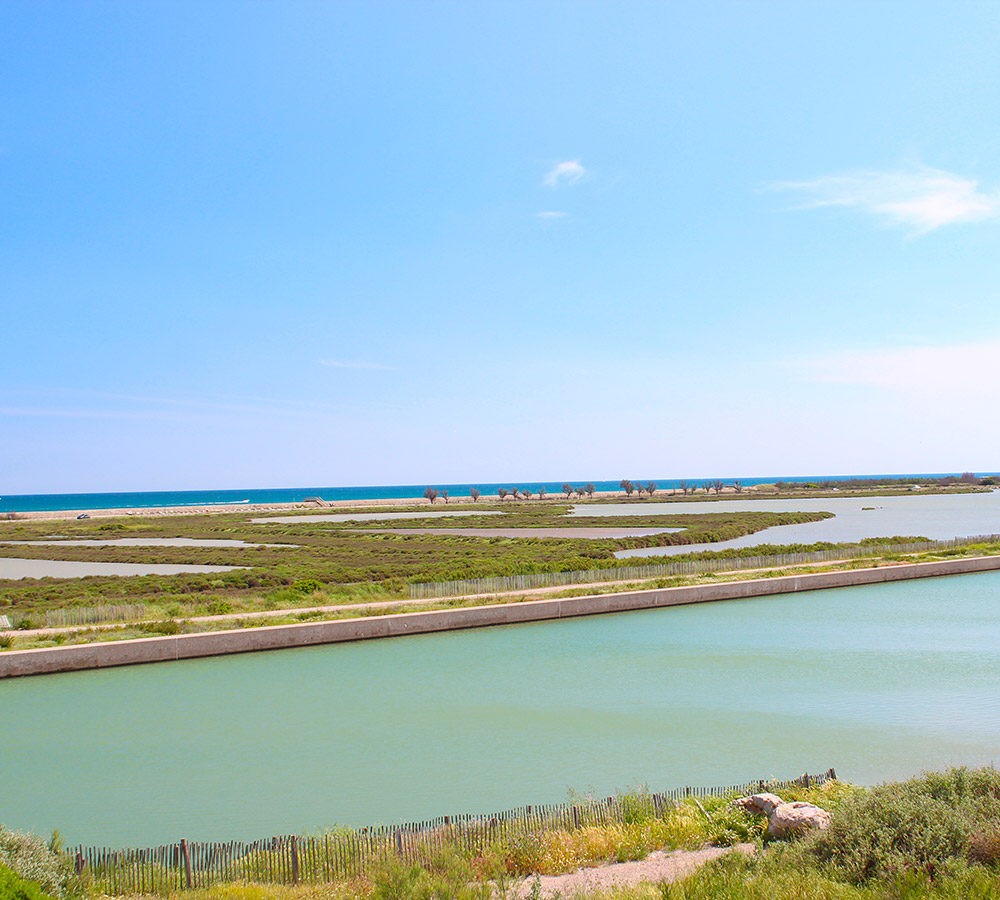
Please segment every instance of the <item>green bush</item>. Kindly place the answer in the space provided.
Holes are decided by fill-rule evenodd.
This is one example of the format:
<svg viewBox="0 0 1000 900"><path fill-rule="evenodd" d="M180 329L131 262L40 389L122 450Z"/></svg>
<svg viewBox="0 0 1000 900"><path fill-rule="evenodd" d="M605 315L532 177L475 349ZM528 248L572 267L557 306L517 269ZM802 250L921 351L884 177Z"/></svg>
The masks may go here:
<svg viewBox="0 0 1000 900"><path fill-rule="evenodd" d="M849 885L812 865L802 863L792 846L774 847L752 859L734 852L701 868L691 876L673 884L665 884L646 890L641 887L616 893L615 900L774 900L779 897L797 900L996 900L1000 895L1000 876L981 867L957 868L955 872L932 877L928 872L911 870L894 874L865 885Z"/></svg>
<svg viewBox="0 0 1000 900"><path fill-rule="evenodd" d="M305 594L310 594L323 589L325 585L316 579L310 578L294 582L291 586L292 590Z"/></svg>
<svg viewBox="0 0 1000 900"><path fill-rule="evenodd" d="M858 883L914 870L933 872L968 857L972 836L982 830L983 823L1000 821L1000 773L992 769L969 770L962 768L931 774L905 782L880 786L850 795L834 812L830 829L807 838L807 850L823 865L844 879Z"/></svg>
<svg viewBox="0 0 1000 900"><path fill-rule="evenodd" d="M179 623L174 620L164 620L162 621L140 623L139 629L148 633L163 635L177 635L181 630Z"/></svg>
<svg viewBox="0 0 1000 900"><path fill-rule="evenodd" d="M39 836L9 830L0 825L0 867L5 867L20 879L36 883L40 890L55 897L63 896L72 876L72 865L67 858L50 850ZM0 887L0 896L5 898Z"/></svg>
<svg viewBox="0 0 1000 900"><path fill-rule="evenodd" d="M232 603L226 600L216 598L211 601L207 607L209 616L224 615L232 612L233 608Z"/></svg>
<svg viewBox="0 0 1000 900"><path fill-rule="evenodd" d="M0 865L0 900L49 900L48 896L42 890L39 884L23 879L5 866Z"/></svg>
<svg viewBox="0 0 1000 900"><path fill-rule="evenodd" d="M1000 866L1000 826L994 825L985 830L974 833L970 838L968 855L969 861L993 867Z"/></svg>
<svg viewBox="0 0 1000 900"><path fill-rule="evenodd" d="M489 884L473 882L474 873L468 863L455 853L440 856L425 866L404 863L397 858L391 858L371 876L371 900L493 900L493 890Z"/></svg>

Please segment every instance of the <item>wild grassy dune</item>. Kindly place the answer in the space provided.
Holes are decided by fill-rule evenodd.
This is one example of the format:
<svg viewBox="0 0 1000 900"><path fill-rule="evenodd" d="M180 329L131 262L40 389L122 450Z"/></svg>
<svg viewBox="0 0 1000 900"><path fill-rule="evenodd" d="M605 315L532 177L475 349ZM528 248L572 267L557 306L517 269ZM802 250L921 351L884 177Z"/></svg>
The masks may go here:
<svg viewBox="0 0 1000 900"><path fill-rule="evenodd" d="M973 770L959 768L865 789L833 781L818 788L783 790L784 799L806 799L825 807L832 813L831 829L792 840L767 840L763 821L731 806L731 797L692 798L652 814L648 803L635 802L633 815L611 825L521 833L473 854L457 844L435 845L413 862L390 855L362 877L338 882L292 886L236 883L195 890L168 890L158 895L187 900L385 900L484 899L532 895L530 877L644 858L653 851L751 842L757 849L754 854L728 853L675 883L647 883L575 895L588 898L673 898L679 900L771 900L776 896L803 900L981 900L1000 897L1000 773L991 768ZM41 839L0 830L0 900L41 900L44 896L89 900L108 895L107 884L74 874L70 858L57 852L58 840L47 846Z"/></svg>

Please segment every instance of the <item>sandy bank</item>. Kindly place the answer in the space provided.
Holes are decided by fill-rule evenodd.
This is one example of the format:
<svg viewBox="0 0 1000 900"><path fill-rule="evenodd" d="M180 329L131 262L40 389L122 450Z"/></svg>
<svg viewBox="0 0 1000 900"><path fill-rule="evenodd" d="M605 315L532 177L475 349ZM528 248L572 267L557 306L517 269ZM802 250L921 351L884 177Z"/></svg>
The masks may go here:
<svg viewBox="0 0 1000 900"><path fill-rule="evenodd" d="M96 518L108 518L126 516L159 517L183 515L199 515L247 512L256 514L294 510L350 509L368 507L426 506L439 510L457 505L488 502L495 502L513 506L519 501L509 499L501 501L498 495L483 494L476 502L469 496L452 496L447 503L441 500L433 504L423 497L366 499L325 501L321 505L313 502L295 502L264 504L217 504L190 506L156 507L135 507L111 509L83 509L48 511L32 511L0 514L0 528L8 521L3 516L14 515L17 520L26 521L71 519L83 514ZM593 499L624 498L621 491L595 492ZM544 499L566 502L580 502L576 500L567 501L563 494L548 493ZM665 488L657 493L666 497L677 492Z"/></svg>

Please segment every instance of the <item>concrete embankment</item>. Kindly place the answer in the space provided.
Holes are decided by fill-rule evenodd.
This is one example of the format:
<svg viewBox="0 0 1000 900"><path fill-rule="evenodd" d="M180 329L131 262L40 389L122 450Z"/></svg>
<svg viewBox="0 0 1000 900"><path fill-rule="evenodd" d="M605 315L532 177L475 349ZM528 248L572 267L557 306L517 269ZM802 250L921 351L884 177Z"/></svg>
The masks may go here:
<svg viewBox="0 0 1000 900"><path fill-rule="evenodd" d="M785 576L694 586L644 590L570 598L540 600L456 609L415 612L332 621L303 623L48 648L0 652L0 678L53 673L297 647L546 620L726 600L742 599L795 592L881 583L920 578L1000 570L1000 555L821 573Z"/></svg>

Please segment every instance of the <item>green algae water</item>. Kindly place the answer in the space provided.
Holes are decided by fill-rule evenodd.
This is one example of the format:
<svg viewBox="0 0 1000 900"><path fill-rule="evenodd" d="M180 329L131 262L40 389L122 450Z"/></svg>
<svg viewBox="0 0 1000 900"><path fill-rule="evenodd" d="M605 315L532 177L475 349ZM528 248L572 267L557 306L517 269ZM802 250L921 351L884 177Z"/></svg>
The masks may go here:
<svg viewBox="0 0 1000 900"><path fill-rule="evenodd" d="M1000 759L1000 574L986 573L648 611L0 682L0 823L45 834L57 826L68 841L133 846L187 839L242 839L349 824L386 823L563 800L572 792L604 794L643 783L658 790L686 784L710 785L835 768L841 776L865 784L951 764L979 765Z"/></svg>

